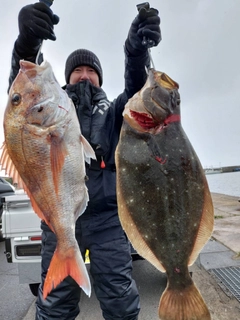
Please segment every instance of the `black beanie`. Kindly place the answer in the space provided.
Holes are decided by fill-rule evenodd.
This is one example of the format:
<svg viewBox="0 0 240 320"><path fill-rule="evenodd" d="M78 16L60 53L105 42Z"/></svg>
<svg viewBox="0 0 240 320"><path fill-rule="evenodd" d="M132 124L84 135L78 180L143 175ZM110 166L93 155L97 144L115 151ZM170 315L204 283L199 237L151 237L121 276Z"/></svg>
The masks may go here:
<svg viewBox="0 0 240 320"><path fill-rule="evenodd" d="M99 77L99 83L101 87L103 81L102 76L103 73L102 70L100 62L97 56L92 52L88 50L84 49L78 49L71 53L68 57L66 61L65 68L65 79L67 84L69 83L69 79L71 74L75 68L81 65L87 65L93 68L97 73Z"/></svg>

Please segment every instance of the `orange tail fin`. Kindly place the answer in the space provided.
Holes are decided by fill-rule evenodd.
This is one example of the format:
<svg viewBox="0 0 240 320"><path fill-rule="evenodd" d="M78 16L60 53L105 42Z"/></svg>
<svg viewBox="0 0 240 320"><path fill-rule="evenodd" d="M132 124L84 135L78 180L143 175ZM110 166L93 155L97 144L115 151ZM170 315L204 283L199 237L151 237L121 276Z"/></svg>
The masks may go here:
<svg viewBox="0 0 240 320"><path fill-rule="evenodd" d="M91 293L91 286L87 270L79 250L78 247L72 247L65 252L64 251L64 255L59 253L58 245L57 247L51 261L46 277L44 284L43 291L43 298L46 299L47 295L62 281L68 276L70 275L79 285L89 297Z"/></svg>
<svg viewBox="0 0 240 320"><path fill-rule="evenodd" d="M193 282L191 285L187 287L180 291L178 290L172 290L167 287L162 296L160 300L159 311L159 318L162 320L211 320L210 312L209 311L200 293Z"/></svg>

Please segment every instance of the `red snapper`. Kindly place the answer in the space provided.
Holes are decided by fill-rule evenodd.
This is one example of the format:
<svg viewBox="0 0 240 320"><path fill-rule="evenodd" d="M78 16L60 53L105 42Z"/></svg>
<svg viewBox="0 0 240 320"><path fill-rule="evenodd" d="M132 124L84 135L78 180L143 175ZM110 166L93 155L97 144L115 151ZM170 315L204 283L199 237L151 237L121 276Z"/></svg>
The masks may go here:
<svg viewBox="0 0 240 320"><path fill-rule="evenodd" d="M40 66L27 61L20 61L20 70L10 89L9 98L4 117L4 129L5 141L1 158L1 165L19 186L23 185L30 198L34 210L42 220L44 220L56 235L57 239L57 246L46 276L43 291L43 297L46 298L50 291L54 288L69 274L89 296L91 287L87 271L80 252L75 236L75 221L84 211L88 202L88 193L85 183L86 176L85 169L85 160L89 162L91 158L95 158L94 152L86 139L82 136L74 105L65 92L60 86L56 80L49 62L44 61Z"/></svg>

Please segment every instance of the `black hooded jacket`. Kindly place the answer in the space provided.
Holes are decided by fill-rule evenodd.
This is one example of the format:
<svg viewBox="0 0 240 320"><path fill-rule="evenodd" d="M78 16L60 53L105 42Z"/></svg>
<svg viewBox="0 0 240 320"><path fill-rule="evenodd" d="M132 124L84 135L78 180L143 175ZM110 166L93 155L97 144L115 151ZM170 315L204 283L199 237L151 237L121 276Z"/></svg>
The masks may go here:
<svg viewBox="0 0 240 320"><path fill-rule="evenodd" d="M134 94L142 88L145 83L147 76L145 68L149 68L150 64L149 56L147 51L140 56L136 57L130 57L125 48L125 89L112 103L108 100L106 94L101 87L95 87L89 81L85 81L72 85L67 84L64 88L74 103L80 124L82 134L89 142L93 148L97 157L97 161L92 160L90 165L86 165L86 172L89 179L86 183L88 190L90 199L86 210L82 216L78 219L76 227L81 225L87 234L89 233L119 224L116 194L116 172L114 156L116 147L118 142L123 118L122 113L127 102ZM9 81L9 88L18 73L20 57L14 48L12 56L12 66ZM29 57L29 61L35 62L35 57ZM100 168L103 161L106 168Z"/></svg>

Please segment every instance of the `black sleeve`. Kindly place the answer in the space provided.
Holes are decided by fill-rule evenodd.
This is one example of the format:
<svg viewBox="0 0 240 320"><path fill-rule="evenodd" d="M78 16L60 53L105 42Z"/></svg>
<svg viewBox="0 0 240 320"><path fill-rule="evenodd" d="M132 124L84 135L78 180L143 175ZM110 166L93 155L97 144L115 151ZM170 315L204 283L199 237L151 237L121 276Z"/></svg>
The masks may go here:
<svg viewBox="0 0 240 320"><path fill-rule="evenodd" d="M150 66L150 59L149 54L147 50L140 55L138 56L131 56L128 52L126 48L125 49L125 89L128 99L130 98L143 87L146 81L147 77L146 67L148 70Z"/></svg>
<svg viewBox="0 0 240 320"><path fill-rule="evenodd" d="M119 124L119 127L121 127L122 121L122 113L124 109L125 105L130 98L143 87L147 79L147 75L146 68L149 69L150 65L150 59L149 54L147 50L138 56L131 56L125 47L125 71L124 75L125 81L125 88L123 92L116 98L114 102L116 110L115 109L116 119L116 124Z"/></svg>

